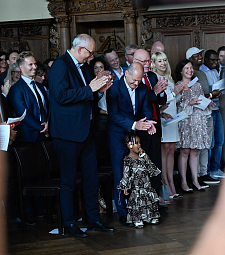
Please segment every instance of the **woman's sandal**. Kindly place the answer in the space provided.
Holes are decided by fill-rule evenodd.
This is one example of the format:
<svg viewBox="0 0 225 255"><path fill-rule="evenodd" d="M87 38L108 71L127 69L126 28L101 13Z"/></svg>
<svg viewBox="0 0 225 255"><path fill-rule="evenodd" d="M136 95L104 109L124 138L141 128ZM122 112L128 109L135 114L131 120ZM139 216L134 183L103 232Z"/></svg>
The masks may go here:
<svg viewBox="0 0 225 255"><path fill-rule="evenodd" d="M136 226L135 227L135 228L140 229L141 229L145 226L143 225L138 225Z"/></svg>
<svg viewBox="0 0 225 255"><path fill-rule="evenodd" d="M143 222L137 222L133 225L135 225L135 228L142 229L144 226Z"/></svg>
<svg viewBox="0 0 225 255"><path fill-rule="evenodd" d="M150 224L154 225L158 225L159 223L159 219L151 219L150 222Z"/></svg>

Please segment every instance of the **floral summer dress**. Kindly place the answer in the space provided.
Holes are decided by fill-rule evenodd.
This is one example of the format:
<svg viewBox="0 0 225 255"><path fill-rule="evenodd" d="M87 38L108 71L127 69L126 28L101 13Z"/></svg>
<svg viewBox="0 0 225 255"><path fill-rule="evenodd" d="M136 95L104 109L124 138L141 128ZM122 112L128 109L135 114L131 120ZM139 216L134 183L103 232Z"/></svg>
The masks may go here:
<svg viewBox="0 0 225 255"><path fill-rule="evenodd" d="M151 186L150 177L156 176L161 172L150 160L145 153L145 155L148 159L148 163L143 157L136 159L126 156L124 159L124 170L123 177L120 182L117 186L117 188L122 190L129 189L130 196L127 203L127 208L128 212L127 217L127 223L133 223L143 221L149 222L153 218L159 218L160 216L158 209L157 201L159 200L158 196L155 190Z"/></svg>

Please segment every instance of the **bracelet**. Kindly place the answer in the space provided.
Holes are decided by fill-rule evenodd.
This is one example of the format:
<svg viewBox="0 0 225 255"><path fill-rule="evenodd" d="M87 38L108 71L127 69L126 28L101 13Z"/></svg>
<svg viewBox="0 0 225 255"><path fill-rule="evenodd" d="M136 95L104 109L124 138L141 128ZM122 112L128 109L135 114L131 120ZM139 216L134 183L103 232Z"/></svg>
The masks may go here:
<svg viewBox="0 0 225 255"><path fill-rule="evenodd" d="M211 100L213 97L212 93L209 93Z"/></svg>

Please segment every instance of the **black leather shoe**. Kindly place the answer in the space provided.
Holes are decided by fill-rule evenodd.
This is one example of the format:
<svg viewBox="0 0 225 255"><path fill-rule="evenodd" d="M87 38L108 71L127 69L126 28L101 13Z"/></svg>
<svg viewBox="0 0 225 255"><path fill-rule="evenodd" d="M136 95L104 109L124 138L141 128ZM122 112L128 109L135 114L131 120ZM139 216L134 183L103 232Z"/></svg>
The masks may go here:
<svg viewBox="0 0 225 255"><path fill-rule="evenodd" d="M116 229L107 226L102 222L96 222L94 223L90 223L88 226L88 230L94 231L109 232L114 232L115 230Z"/></svg>
<svg viewBox="0 0 225 255"><path fill-rule="evenodd" d="M120 216L119 219L119 223L124 226L127 227L134 227L134 224L132 223L127 223L127 217L125 216Z"/></svg>
<svg viewBox="0 0 225 255"><path fill-rule="evenodd" d="M78 227L74 224L69 225L71 226L65 226L64 229L64 235L70 237L81 237L83 238L88 236L85 232L81 231L79 227Z"/></svg>

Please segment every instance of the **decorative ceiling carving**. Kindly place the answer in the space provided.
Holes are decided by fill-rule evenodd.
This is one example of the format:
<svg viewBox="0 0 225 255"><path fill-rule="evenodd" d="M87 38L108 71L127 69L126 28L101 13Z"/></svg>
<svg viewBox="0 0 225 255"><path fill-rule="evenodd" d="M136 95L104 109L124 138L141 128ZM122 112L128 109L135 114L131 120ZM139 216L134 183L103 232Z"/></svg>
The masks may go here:
<svg viewBox="0 0 225 255"><path fill-rule="evenodd" d="M176 27L189 26L196 25L196 22L195 17L191 16L182 16L178 17L166 17L158 18L156 23L156 27L159 28Z"/></svg>
<svg viewBox="0 0 225 255"><path fill-rule="evenodd" d="M0 37L12 37L13 35L13 28L0 28Z"/></svg>
<svg viewBox="0 0 225 255"><path fill-rule="evenodd" d="M25 36L41 35L42 33L42 26L22 26L24 27L19 27L19 31L20 35Z"/></svg>
<svg viewBox="0 0 225 255"><path fill-rule="evenodd" d="M49 1L48 8L49 11L52 16L54 16L54 14L59 13L66 12L68 8L67 9L68 3L67 3L68 1L66 0L47 0Z"/></svg>
<svg viewBox="0 0 225 255"><path fill-rule="evenodd" d="M225 14L209 14L207 15L199 15L197 18L197 22L199 25L203 25L203 24L207 25L214 24L225 24Z"/></svg>
<svg viewBox="0 0 225 255"><path fill-rule="evenodd" d="M124 8L131 7L132 7L132 0L91 0L93 1L87 0L47 0L49 1L48 8L50 13L54 16L54 14L62 12L67 12L72 13L76 12L105 11L120 10Z"/></svg>

